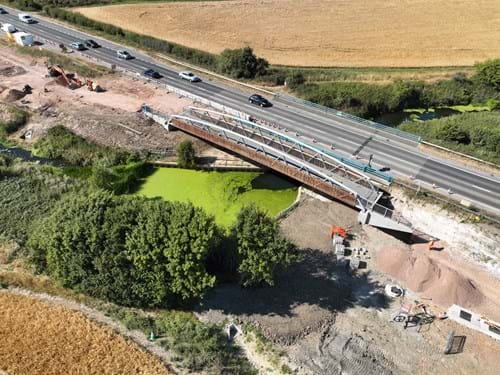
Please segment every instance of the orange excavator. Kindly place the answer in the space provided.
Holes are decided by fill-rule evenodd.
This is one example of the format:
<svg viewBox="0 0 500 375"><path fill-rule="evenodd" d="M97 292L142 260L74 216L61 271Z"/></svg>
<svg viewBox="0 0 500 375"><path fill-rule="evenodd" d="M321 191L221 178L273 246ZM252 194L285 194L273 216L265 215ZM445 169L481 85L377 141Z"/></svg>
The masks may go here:
<svg viewBox="0 0 500 375"><path fill-rule="evenodd" d="M61 84L71 89L76 89L81 87L84 85L80 79L76 78L74 74L66 74L62 67L58 65L47 66L48 72L51 77L56 77L56 81Z"/></svg>
<svg viewBox="0 0 500 375"><path fill-rule="evenodd" d="M346 238L347 234L347 230L344 228L334 225L332 226L331 227L330 234L330 238L333 239L333 236L336 234L340 236L344 239Z"/></svg>

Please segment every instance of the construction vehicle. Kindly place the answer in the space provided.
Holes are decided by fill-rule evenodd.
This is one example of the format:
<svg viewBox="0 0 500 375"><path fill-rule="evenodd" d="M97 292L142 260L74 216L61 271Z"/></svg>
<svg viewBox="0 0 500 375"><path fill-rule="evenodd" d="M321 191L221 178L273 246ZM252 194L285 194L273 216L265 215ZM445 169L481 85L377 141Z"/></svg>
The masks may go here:
<svg viewBox="0 0 500 375"><path fill-rule="evenodd" d="M65 86L71 89L76 89L81 87L84 85L80 79L76 78L74 74L66 74L62 67L58 65L48 66L48 74L52 77L56 77L56 82Z"/></svg>
<svg viewBox="0 0 500 375"><path fill-rule="evenodd" d="M89 91L98 92L103 92L104 90L102 87L89 79L86 79L86 85Z"/></svg>
<svg viewBox="0 0 500 375"><path fill-rule="evenodd" d="M334 226L331 226L330 234L330 238L333 239L334 235L338 235L345 239L347 235L347 230L344 228L338 226L332 225Z"/></svg>

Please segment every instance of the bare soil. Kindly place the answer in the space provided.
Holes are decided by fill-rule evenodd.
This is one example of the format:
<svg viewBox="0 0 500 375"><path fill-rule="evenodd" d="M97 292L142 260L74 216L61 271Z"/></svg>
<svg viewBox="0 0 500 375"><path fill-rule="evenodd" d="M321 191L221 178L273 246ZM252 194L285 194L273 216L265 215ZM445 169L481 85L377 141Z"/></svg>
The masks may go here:
<svg viewBox="0 0 500 375"><path fill-rule="evenodd" d="M166 374L167 370L158 359L143 351L135 344L114 333L110 328L98 325L81 314L67 309L61 306L54 306L23 296L1 291L0 296L0 362L0 369L10 374L50 374L73 373L100 374Z"/></svg>
<svg viewBox="0 0 500 375"><path fill-rule="evenodd" d="M357 224L357 212L349 207L305 193L298 206L280 221L281 230L302 249L303 260L278 279L274 287L251 290L241 289L233 285L221 285L208 295L199 311L203 320L219 321L226 319L252 323L260 329L266 337L287 353L290 362L299 374L379 373L384 374L430 373L457 374L485 373L493 375L500 364L500 346L489 337L475 332L450 321L436 321L419 329L415 327L404 329L402 324L392 322L391 316L399 307L402 300L386 297L383 289L387 283L398 283L407 289L407 301L419 300L427 303L435 314L442 312L452 303L459 303L498 321L500 293L497 279L461 258L453 256L453 248L444 242L435 245L445 247L440 251L428 252L426 243L410 245L377 229ZM369 251L361 257L367 266L353 274L335 264L329 232L331 224L348 228L348 247L352 249L363 247ZM450 330L468 337L464 352L453 357L442 354Z"/></svg>
<svg viewBox="0 0 500 375"><path fill-rule="evenodd" d="M77 8L79 12L93 19L116 25L128 30L161 38L184 45L218 54L226 48L239 48L249 45L260 55L274 64L300 66L401 67L462 66L500 56L500 17L500 3L496 0L477 0L472 4L467 0L415 0L411 1L361 0L237 0L233 1L180 2L128 4L99 7Z"/></svg>
<svg viewBox="0 0 500 375"><path fill-rule="evenodd" d="M0 76L0 107L4 107L1 102L8 102L26 108L31 114L28 124L12 136L16 141L30 144L45 134L50 127L61 124L83 137L99 144L131 150L145 150L163 154L171 152L182 139L192 138L180 132L168 132L159 125L146 119L139 112L142 105L147 104L167 114L180 113L185 106L193 104L190 100L146 83L141 80L114 74L101 77L98 82L106 91L101 93L92 92L83 87L71 90L56 83L55 79L48 77L44 60L17 54L15 49L7 47L0 47L0 72L10 72ZM9 100L13 90L19 91L28 83L32 88L32 93L21 98ZM196 147L201 150L207 147L203 142L195 140ZM29 130L32 136L28 139L21 139Z"/></svg>

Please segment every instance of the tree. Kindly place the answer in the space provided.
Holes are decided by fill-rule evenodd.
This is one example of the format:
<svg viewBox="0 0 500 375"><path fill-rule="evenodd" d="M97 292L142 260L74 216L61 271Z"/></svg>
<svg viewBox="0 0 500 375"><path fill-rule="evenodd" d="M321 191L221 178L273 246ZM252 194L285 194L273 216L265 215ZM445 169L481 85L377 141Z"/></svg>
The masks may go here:
<svg viewBox="0 0 500 375"><path fill-rule="evenodd" d="M248 47L240 49L227 49L222 52L219 61L219 71L222 73L227 74L236 78L242 78L251 79L257 76L262 76L266 74L269 64L265 59L259 58L254 54L252 48Z"/></svg>
<svg viewBox="0 0 500 375"><path fill-rule="evenodd" d="M178 163L180 167L185 168L194 168L196 164L195 150L191 141L185 140L179 144L177 149L178 157Z"/></svg>
<svg viewBox="0 0 500 375"><path fill-rule="evenodd" d="M491 86L497 90L500 90L500 59L492 59L475 65L476 69L476 75L479 80L487 85Z"/></svg>
<svg viewBox="0 0 500 375"><path fill-rule="evenodd" d="M239 260L238 272L240 273L242 285L247 286L252 286L264 283L270 285L274 285L274 280L278 270L286 268L299 259L295 247L285 238L281 235L276 221L254 206L247 206L242 209L237 217L237 221L232 230L237 243L237 252Z"/></svg>
<svg viewBox="0 0 500 375"><path fill-rule="evenodd" d="M188 204L135 197L115 196L105 191L95 191L82 194L72 194L57 203L50 216L37 226L28 241L29 257L38 271L47 273L63 286L124 305L146 307L171 305L176 302L200 297L206 289L215 285L215 277L209 275L204 266L205 259L215 241L217 232L213 218L208 216L200 209Z"/></svg>

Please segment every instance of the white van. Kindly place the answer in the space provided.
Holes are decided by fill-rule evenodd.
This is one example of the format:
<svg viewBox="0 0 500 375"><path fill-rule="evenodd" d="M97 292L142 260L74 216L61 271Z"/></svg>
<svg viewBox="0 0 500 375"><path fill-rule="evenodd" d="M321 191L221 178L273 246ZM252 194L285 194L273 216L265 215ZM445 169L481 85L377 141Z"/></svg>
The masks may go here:
<svg viewBox="0 0 500 375"><path fill-rule="evenodd" d="M13 33L16 43L21 46L32 46L33 44L33 36L30 34L23 32L18 32L14 34Z"/></svg>
<svg viewBox="0 0 500 375"><path fill-rule="evenodd" d="M29 23L27 24L33 23L35 22L33 18L29 15L24 13L20 13L18 16L19 20L25 23Z"/></svg>
<svg viewBox="0 0 500 375"><path fill-rule="evenodd" d="M1 25L1 30L7 33L13 33L17 31L17 30L13 25L8 23L5 23Z"/></svg>

